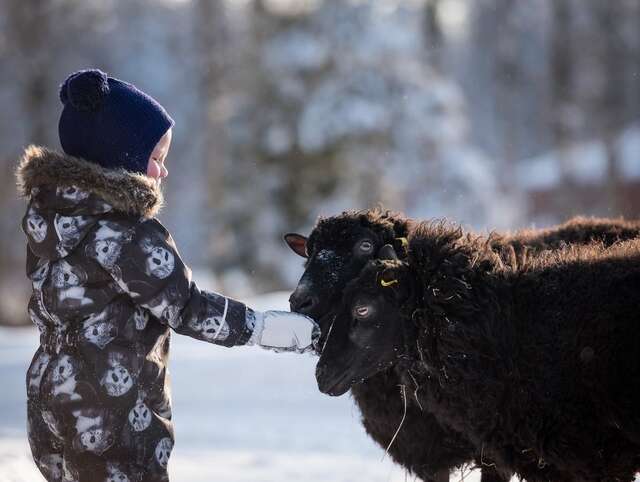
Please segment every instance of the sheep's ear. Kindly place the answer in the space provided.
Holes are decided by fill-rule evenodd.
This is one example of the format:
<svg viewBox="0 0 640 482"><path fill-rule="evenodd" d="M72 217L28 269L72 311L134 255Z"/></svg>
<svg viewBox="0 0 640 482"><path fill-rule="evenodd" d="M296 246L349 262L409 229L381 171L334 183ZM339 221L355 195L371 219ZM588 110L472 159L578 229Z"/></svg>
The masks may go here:
<svg viewBox="0 0 640 482"><path fill-rule="evenodd" d="M284 235L284 240L292 251L293 251L301 257L308 258L307 245L307 237L296 233L289 233Z"/></svg>
<svg viewBox="0 0 640 482"><path fill-rule="evenodd" d="M399 259L395 251L395 250L391 244L386 244L379 250L378 257L379 259L384 260L391 260L396 261Z"/></svg>

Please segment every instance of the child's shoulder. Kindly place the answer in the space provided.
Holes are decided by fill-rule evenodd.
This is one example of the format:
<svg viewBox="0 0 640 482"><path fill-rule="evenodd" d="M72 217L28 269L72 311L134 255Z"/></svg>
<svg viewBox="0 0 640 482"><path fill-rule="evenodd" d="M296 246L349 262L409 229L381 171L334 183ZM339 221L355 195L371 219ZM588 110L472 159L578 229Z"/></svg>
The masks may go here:
<svg viewBox="0 0 640 482"><path fill-rule="evenodd" d="M150 219L157 215L164 202L162 193L158 185L151 179L141 174L120 169L109 169L95 163L41 146L28 146L16 167L16 181L19 194L23 197L29 199L37 192L47 189L57 192L59 198L67 202L74 201L86 206L87 200L83 198L89 196L109 205L112 210L123 214ZM101 208L100 204L96 207Z"/></svg>
<svg viewBox="0 0 640 482"><path fill-rule="evenodd" d="M170 237L170 233L157 218L149 218L129 216L118 212L114 212L101 218L98 222L98 231L102 231L107 234L110 233L126 233L129 239L140 239L152 237L155 238L165 238Z"/></svg>
<svg viewBox="0 0 640 482"><path fill-rule="evenodd" d="M174 246L175 244L169 231L157 218L153 217L154 218L141 218L135 225L135 236L137 240L143 244L153 246L168 244Z"/></svg>

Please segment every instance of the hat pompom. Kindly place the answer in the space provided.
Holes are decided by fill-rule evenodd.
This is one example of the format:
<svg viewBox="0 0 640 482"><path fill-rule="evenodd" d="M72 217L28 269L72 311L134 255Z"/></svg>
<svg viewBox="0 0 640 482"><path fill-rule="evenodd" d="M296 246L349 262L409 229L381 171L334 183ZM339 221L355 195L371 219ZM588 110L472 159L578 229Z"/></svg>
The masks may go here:
<svg viewBox="0 0 640 482"><path fill-rule="evenodd" d="M109 92L109 87L107 74L97 69L80 71L70 75L61 86L60 91L60 100L65 105L69 104L79 111L88 111L93 112L98 110L102 104L104 98Z"/></svg>

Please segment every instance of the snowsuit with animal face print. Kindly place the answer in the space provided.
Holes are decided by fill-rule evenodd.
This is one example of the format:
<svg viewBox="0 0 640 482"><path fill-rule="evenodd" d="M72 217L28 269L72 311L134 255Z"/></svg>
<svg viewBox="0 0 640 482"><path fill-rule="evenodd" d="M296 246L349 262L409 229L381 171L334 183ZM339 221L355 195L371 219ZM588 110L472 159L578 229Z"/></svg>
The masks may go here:
<svg viewBox="0 0 640 482"><path fill-rule="evenodd" d="M36 463L47 481L110 482L167 481L167 463L174 444L167 370L170 330L226 347L251 343L256 314L240 302L198 289L181 258L169 233L154 217L161 203L161 192L147 177L122 171L108 171L96 165L33 146L27 150L18 169L18 188L29 203L22 225L28 239L27 273L34 287L27 311L41 332L41 342L27 374L29 440Z"/></svg>

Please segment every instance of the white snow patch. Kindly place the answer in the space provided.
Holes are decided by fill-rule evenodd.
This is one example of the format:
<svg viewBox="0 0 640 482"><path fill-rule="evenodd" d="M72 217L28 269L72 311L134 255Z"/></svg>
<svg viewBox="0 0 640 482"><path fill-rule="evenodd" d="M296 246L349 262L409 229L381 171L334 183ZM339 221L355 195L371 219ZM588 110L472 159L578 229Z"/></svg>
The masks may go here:
<svg viewBox="0 0 640 482"><path fill-rule="evenodd" d="M620 162L619 166L622 176L628 179L640 179L640 124L634 124L623 132L619 139L618 144Z"/></svg>
<svg viewBox="0 0 640 482"><path fill-rule="evenodd" d="M318 69L328 62L329 58L329 47L325 41L321 38L304 31L291 30L283 33L277 36L266 45L264 51L264 60L268 67L276 71L283 68L288 69L305 71Z"/></svg>
<svg viewBox="0 0 640 482"><path fill-rule="evenodd" d="M277 354L252 347L229 350L175 335L172 340L171 368L173 385L173 404L177 443L168 465L172 481L208 482L212 480L231 482L301 480L308 482L348 482L364 480L375 482L403 482L415 480L387 457L383 460L384 451L369 439L361 425L359 412L349 397L331 398L318 393L314 376L315 357L309 355ZM0 482L35 482L44 480L32 460L26 437L26 417L24 375L38 341L37 330L0 328L0 377L4 390L0 403ZM280 292L245 300L256 309L286 309L288 293ZM479 482L478 470L464 474L464 482ZM456 482L463 480L463 474L454 471L450 480Z"/></svg>
<svg viewBox="0 0 640 482"><path fill-rule="evenodd" d="M574 144L562 151L552 150L542 155L522 160L515 164L515 176L518 186L527 190L545 190L554 188L560 184L563 175L581 185L598 184L604 182L607 175L607 154L604 142L597 140L593 140ZM634 124L622 132L616 142L616 146L618 158L618 167L622 178L628 180L640 178L640 124Z"/></svg>
<svg viewBox="0 0 640 482"><path fill-rule="evenodd" d="M207 482L221 479L227 482L301 480L309 482L368 480L374 482L404 482L405 471L387 458L382 462L383 450L372 442L361 425L359 412L349 397L334 398L319 394L314 377L316 358L310 355L278 354L252 347L229 349L200 342L173 334L172 339L171 366L174 417L177 443L169 463L171 481ZM0 328L0 378L4 388L0 403L0 482L35 482L43 480L31 458L26 436L26 411L24 377L38 342L37 330ZM244 300L255 309L287 309L288 293L281 292ZM477 481L475 473L470 480Z"/></svg>
<svg viewBox="0 0 640 482"><path fill-rule="evenodd" d="M549 189L559 184L562 178L560 168L556 158L552 155L545 155L527 159L515 164L515 178L518 185L522 188L528 190L542 190Z"/></svg>
<svg viewBox="0 0 640 482"><path fill-rule="evenodd" d="M600 183L605 180L607 169L607 159L606 152L603 142L592 141L574 145L567 153L567 163L569 177L578 183L583 184L589 184Z"/></svg>

